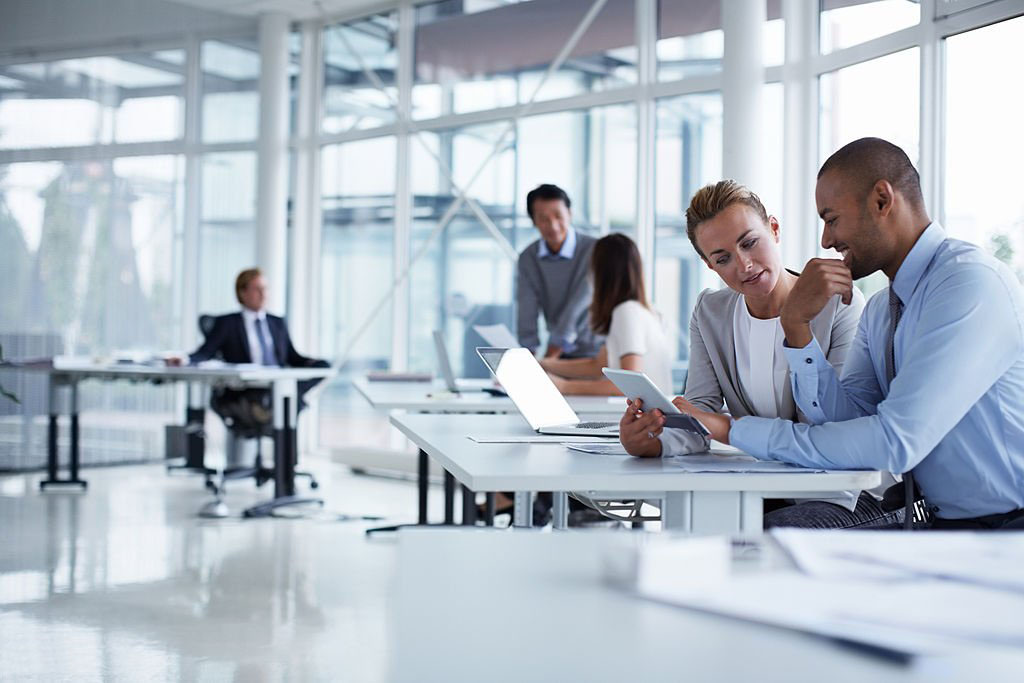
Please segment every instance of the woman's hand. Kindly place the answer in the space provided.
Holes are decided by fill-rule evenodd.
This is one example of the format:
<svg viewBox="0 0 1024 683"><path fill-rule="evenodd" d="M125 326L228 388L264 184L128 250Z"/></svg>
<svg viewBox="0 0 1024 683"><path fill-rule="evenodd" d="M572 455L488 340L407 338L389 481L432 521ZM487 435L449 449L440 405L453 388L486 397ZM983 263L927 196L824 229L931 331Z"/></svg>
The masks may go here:
<svg viewBox="0 0 1024 683"><path fill-rule="evenodd" d="M664 424L663 414L658 410L642 412L642 400L627 401L628 406L619 423L620 433L620 441L627 452L631 455L645 457L656 457L661 455L662 446L658 436L662 432Z"/></svg>
<svg viewBox="0 0 1024 683"><path fill-rule="evenodd" d="M711 438L725 444L729 444L729 432L733 421L729 416L700 410L684 398L676 396L671 402L682 412L688 414L700 421L711 433Z"/></svg>

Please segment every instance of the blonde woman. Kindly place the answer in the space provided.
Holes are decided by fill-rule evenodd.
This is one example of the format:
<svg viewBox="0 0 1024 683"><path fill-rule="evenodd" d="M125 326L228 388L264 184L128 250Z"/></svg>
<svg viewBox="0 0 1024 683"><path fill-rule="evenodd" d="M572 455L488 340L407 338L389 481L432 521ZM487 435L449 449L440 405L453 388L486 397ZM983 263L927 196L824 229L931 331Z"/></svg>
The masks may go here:
<svg viewBox="0 0 1024 683"><path fill-rule="evenodd" d="M785 337L778 317L799 275L784 268L780 250L780 226L775 217L769 216L757 195L734 180L724 180L698 190L686 211L687 235L700 257L727 285L727 289L703 291L698 298L690 322L690 358L684 398L699 409L738 417L750 415L808 422L793 399L787 359L781 348ZM766 517L765 526L805 526L844 527L865 526L895 521L879 507L880 494L893 480L886 477L876 494L850 491L826 501L808 501L798 505L766 502ZM620 423L620 439L629 454L651 457L699 452L708 449L707 440L682 430L663 429L663 416L642 412L642 406L630 405ZM837 294L810 323L811 332L838 373L853 342L865 299L855 288L845 303Z"/></svg>

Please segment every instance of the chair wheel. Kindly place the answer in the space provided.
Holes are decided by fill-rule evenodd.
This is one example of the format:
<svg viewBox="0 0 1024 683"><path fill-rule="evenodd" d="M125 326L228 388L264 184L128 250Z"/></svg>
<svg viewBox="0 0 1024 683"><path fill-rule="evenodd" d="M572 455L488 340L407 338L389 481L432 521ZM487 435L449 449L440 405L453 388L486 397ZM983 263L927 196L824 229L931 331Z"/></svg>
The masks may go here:
<svg viewBox="0 0 1024 683"><path fill-rule="evenodd" d="M318 489L319 485L317 481L314 480L310 482L310 488L313 489Z"/></svg>

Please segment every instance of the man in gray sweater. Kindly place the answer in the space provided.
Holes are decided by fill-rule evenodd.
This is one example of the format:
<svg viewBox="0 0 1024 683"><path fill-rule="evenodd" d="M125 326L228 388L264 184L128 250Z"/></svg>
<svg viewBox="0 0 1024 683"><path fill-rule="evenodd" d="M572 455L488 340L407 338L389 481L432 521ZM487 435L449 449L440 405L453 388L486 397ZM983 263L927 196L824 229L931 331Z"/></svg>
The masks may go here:
<svg viewBox="0 0 1024 683"><path fill-rule="evenodd" d="M518 259L517 276L517 336L520 344L536 353L539 347L538 314L542 314L550 335L544 357L595 357L604 340L592 332L589 322L589 311L592 295L588 274L594 238L577 232L571 225L571 202L567 194L556 185L542 184L527 194L527 211L542 237L523 249Z"/></svg>

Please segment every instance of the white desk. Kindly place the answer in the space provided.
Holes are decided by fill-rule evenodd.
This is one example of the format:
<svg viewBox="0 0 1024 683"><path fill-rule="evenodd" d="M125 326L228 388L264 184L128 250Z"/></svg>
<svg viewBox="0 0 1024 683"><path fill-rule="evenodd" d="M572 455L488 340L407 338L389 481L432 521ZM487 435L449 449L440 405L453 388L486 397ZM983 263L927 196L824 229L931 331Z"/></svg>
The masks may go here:
<svg viewBox="0 0 1024 683"><path fill-rule="evenodd" d="M985 650L904 666L860 653L813 636L641 600L603 585L601 578L605 549L643 540L644 534L601 532L547 534L528 532L409 530L400 534L392 628L392 650L388 678L392 681L636 681L839 681L883 683L894 681L1019 681L1024 667L1024 653L1007 650ZM472 611L452 609L453 605L473 605ZM750 572L759 570L759 563L751 562Z"/></svg>
<svg viewBox="0 0 1024 683"><path fill-rule="evenodd" d="M354 388L375 408L385 410L402 410L425 413L462 413L473 414L496 413L517 413L516 409L509 397L488 395L481 390L461 392L457 395L449 393L440 380L429 382L411 382L369 381L365 378L358 378L353 381ZM614 416L616 422L625 411L625 397L585 396L566 396L568 402L578 414ZM492 387L493 383L489 380L459 380L460 385L464 384L471 388Z"/></svg>
<svg viewBox="0 0 1024 683"><path fill-rule="evenodd" d="M192 366L170 367L166 366L114 363L98 363L78 358L57 358L49 364L9 365L4 367L26 371L45 372L48 376L48 477L39 483L41 488L57 485L87 486L87 482L79 478L79 425L78 384L85 380L149 382L182 382L215 386L243 387L267 387L271 390L273 409L272 423L275 447L275 496L273 501L251 508L254 514L262 514L294 497L295 432L297 416L297 383L302 380L324 378L333 374L332 368L285 368L226 364L212 367ZM58 427L58 391L66 388L69 394L70 442L69 475L66 479L59 476L57 447ZM194 411L201 411L201 405L195 404L193 392L189 390L189 420L194 419ZM207 469L199 463L189 463L201 469Z"/></svg>
<svg viewBox="0 0 1024 683"><path fill-rule="evenodd" d="M512 414L522 421L513 403L508 397L491 395L481 391L464 391L456 395L447 391L443 381L421 382L370 381L364 377L353 380L354 387L374 408L389 411L396 410L432 414ZM621 397L583 396L568 396L567 400L576 412L589 418L617 422L625 410L625 399ZM427 524L427 509L429 462L428 453L421 448L418 455L418 524ZM445 524L454 524L454 478L446 469L444 483L445 507ZM463 523L475 523L476 512L472 491L463 486ZM464 380L458 383L471 389L493 386L493 381L486 379ZM493 508L493 496L488 496L488 508Z"/></svg>
<svg viewBox="0 0 1024 683"><path fill-rule="evenodd" d="M610 500L645 498L662 500L662 527L692 533L726 534L762 531L763 498L820 498L841 490L872 488L880 483L879 472L851 471L775 473L688 473L673 464L676 458L642 458L596 455L572 451L559 444L529 444L523 443L479 444L466 436L524 436L534 434L519 415L391 415L391 423L471 491L516 491L516 526L530 526L528 496L535 491L582 492L592 498ZM561 526L562 510L555 510L556 526Z"/></svg>

